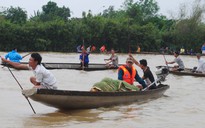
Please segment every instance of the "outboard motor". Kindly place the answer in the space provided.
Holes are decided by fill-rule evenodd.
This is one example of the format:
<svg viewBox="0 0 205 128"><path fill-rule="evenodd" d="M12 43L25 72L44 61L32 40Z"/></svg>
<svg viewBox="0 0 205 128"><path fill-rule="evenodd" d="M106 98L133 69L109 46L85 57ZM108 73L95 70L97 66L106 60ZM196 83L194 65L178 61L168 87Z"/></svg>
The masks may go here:
<svg viewBox="0 0 205 128"><path fill-rule="evenodd" d="M166 67L161 67L156 69L159 69L155 72L157 76L158 81L160 82L165 81L166 77L169 73L169 69Z"/></svg>

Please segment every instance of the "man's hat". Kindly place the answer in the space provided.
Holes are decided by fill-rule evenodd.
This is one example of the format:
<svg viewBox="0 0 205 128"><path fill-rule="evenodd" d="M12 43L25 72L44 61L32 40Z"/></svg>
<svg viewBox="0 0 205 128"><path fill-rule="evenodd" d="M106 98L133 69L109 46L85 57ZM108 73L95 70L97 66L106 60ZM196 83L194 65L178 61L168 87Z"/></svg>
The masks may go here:
<svg viewBox="0 0 205 128"><path fill-rule="evenodd" d="M130 62L133 63L133 59L130 57L128 57L126 61L126 62Z"/></svg>

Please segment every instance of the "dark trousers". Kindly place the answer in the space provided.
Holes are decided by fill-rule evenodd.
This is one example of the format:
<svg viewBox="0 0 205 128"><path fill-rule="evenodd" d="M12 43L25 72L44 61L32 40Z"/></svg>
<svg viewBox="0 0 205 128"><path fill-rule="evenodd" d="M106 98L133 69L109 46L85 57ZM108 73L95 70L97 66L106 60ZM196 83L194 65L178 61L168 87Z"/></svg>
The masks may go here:
<svg viewBox="0 0 205 128"><path fill-rule="evenodd" d="M84 65L83 64L82 62L80 63L82 68L84 66L84 67L88 67L88 63L84 63Z"/></svg>

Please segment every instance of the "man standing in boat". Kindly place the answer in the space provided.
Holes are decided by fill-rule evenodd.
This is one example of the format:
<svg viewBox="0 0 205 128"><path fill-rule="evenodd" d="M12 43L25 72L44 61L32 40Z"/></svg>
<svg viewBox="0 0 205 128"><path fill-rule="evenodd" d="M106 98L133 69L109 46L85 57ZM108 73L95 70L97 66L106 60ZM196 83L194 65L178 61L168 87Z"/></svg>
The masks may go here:
<svg viewBox="0 0 205 128"><path fill-rule="evenodd" d="M119 67L118 70L118 80L122 80L132 85L134 84L134 80L135 80L142 85L139 85L143 87L141 88L146 88L147 86L142 78L138 75L137 71L133 65L133 59L130 57L128 57L126 61L126 64Z"/></svg>
<svg viewBox="0 0 205 128"><path fill-rule="evenodd" d="M115 51L113 48L111 51L111 57L108 59L104 59L106 60L105 61L107 60L106 65L108 68L118 67L118 57L115 53ZM110 64L111 63L113 64Z"/></svg>
<svg viewBox="0 0 205 128"><path fill-rule="evenodd" d="M22 56L17 52L17 48L14 48L12 51L7 54L6 54L5 58L8 59L13 62L18 62L19 64L21 59L22 61Z"/></svg>
<svg viewBox="0 0 205 128"><path fill-rule="evenodd" d="M30 77L30 80L32 84L33 84L35 88L39 88L52 89L56 89L57 87L55 86L56 82L56 79L52 73L46 69L45 68L41 63L42 59L41 55L38 53L32 53L30 59L29 57L29 61L28 65L26 64L22 64L10 61L11 60L7 60L4 58L2 58L2 61L7 63L14 67L15 68L19 69L32 70L34 72L35 76L36 77Z"/></svg>
<svg viewBox="0 0 205 128"><path fill-rule="evenodd" d="M174 53L175 59L173 61L169 62L166 61L165 63L167 64L165 65L177 63L179 65L175 65L172 69L172 71L183 71L185 67L183 62L179 56L179 52L175 51Z"/></svg>
<svg viewBox="0 0 205 128"><path fill-rule="evenodd" d="M81 67L88 67L89 61L89 56L88 58L89 54L85 49L82 49L82 53L79 58L80 60Z"/></svg>

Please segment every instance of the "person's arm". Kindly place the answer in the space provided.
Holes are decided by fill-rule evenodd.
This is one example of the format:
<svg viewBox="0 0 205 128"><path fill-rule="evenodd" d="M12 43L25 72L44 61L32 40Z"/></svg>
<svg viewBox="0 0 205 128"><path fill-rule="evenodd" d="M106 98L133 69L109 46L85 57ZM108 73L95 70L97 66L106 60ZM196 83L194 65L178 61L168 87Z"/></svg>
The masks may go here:
<svg viewBox="0 0 205 128"><path fill-rule="evenodd" d="M26 64L22 64L14 62L11 61L4 58L1 58L3 62L5 62L9 64L15 68L18 69L22 69L29 70L29 68Z"/></svg>
<svg viewBox="0 0 205 128"><path fill-rule="evenodd" d="M137 72L135 78L137 82L141 84L143 87L144 88L148 87L147 86L143 79L138 75L138 74Z"/></svg>
<svg viewBox="0 0 205 128"><path fill-rule="evenodd" d="M112 56L108 59L103 59L107 62L105 63L108 64L112 62Z"/></svg>
<svg viewBox="0 0 205 128"><path fill-rule="evenodd" d="M41 85L41 83L43 80L43 74L42 73L38 73L37 75L36 73L36 78L35 85L37 86Z"/></svg>
<svg viewBox="0 0 205 128"><path fill-rule="evenodd" d="M110 60L105 63L108 64L112 62L112 60L108 59Z"/></svg>
<svg viewBox="0 0 205 128"><path fill-rule="evenodd" d="M130 54L129 55L132 59L135 64L140 67L141 67L138 61Z"/></svg>
<svg viewBox="0 0 205 128"><path fill-rule="evenodd" d="M5 55L5 59L8 59L9 55L9 53Z"/></svg>
<svg viewBox="0 0 205 128"><path fill-rule="evenodd" d="M169 64L174 64L175 62L176 61L167 62L166 60L166 65Z"/></svg>
<svg viewBox="0 0 205 128"><path fill-rule="evenodd" d="M118 80L123 80L123 70L121 69L119 69L118 74Z"/></svg>

